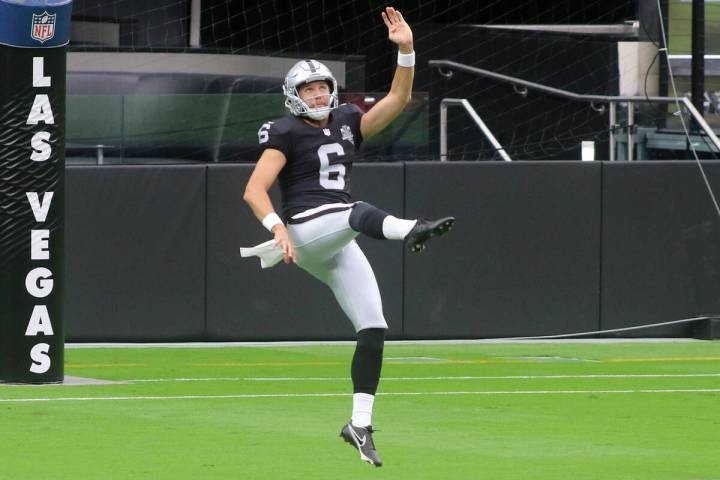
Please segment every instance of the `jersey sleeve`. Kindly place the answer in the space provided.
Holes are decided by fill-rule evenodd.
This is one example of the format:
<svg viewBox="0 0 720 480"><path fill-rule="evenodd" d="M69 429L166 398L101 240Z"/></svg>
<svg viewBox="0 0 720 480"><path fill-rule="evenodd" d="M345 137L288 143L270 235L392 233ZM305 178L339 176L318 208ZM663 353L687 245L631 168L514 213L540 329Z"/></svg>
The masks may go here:
<svg viewBox="0 0 720 480"><path fill-rule="evenodd" d="M267 148L272 148L281 151L288 159L290 155L290 145L289 132L287 128L283 128L284 126L282 121L271 121L263 124L258 131L258 138L260 154Z"/></svg>

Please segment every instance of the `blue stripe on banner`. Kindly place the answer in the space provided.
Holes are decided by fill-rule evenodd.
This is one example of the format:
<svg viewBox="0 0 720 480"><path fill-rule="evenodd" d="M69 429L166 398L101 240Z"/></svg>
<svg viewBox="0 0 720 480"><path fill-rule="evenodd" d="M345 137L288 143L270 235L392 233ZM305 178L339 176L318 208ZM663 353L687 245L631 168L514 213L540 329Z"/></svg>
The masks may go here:
<svg viewBox="0 0 720 480"><path fill-rule="evenodd" d="M33 47L38 48L63 46L69 42L72 10L72 0L0 0L0 44L17 47Z"/></svg>

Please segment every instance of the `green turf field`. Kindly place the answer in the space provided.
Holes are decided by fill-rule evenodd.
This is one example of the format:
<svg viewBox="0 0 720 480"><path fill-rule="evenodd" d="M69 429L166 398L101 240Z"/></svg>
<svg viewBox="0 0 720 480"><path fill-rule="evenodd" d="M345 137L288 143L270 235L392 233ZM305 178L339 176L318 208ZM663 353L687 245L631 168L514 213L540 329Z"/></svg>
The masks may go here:
<svg viewBox="0 0 720 480"><path fill-rule="evenodd" d="M568 343L387 345L381 387L375 406L376 445L386 465L379 469L361 462L356 452L336 435L350 416L351 384L348 376L352 345L283 346L204 348L143 348L67 349L66 375L127 382L120 384L84 386L0 386L0 480L68 479L367 479L598 479L699 480L720 479L720 460L716 454L720 437L720 341L668 343Z"/></svg>

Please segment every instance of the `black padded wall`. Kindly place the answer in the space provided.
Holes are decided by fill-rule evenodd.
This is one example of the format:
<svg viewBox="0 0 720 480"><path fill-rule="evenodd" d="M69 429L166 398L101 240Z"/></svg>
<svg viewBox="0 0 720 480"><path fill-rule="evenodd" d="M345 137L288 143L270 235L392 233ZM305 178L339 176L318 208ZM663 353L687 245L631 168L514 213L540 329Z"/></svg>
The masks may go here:
<svg viewBox="0 0 720 480"><path fill-rule="evenodd" d="M597 330L599 316L600 164L575 162L511 163L455 162L451 165L432 162L406 164L406 212L409 217L453 215L457 217L456 227L447 237L428 245L427 251L417 255L407 254L405 265L405 336L409 338L499 337L555 334Z"/></svg>
<svg viewBox="0 0 720 480"><path fill-rule="evenodd" d="M354 337L354 330L328 288L297 267L281 264L263 271L257 258L242 259L239 255L239 246L252 246L272 238L256 219L241 197L254 165L213 165L208 168L208 246L207 335L214 340L344 339ZM389 336L399 336L402 331L402 244L360 238L359 242L374 269L381 290L386 318L390 326ZM353 193L355 198L367 200L391 212L402 214L403 190L403 168L402 164L372 165L357 164L353 169ZM277 209L280 205L278 191L271 194Z"/></svg>
<svg viewBox="0 0 720 480"><path fill-rule="evenodd" d="M68 341L120 341L181 340L200 339L204 332L205 302L205 167L206 166L67 167L66 174L66 337Z"/></svg>
<svg viewBox="0 0 720 480"><path fill-rule="evenodd" d="M393 214L406 217L456 215L458 224L448 237L432 241L421 255L406 253L402 243L359 238L380 285L391 338L466 338L546 335L610 329L679 319L720 312L720 221L697 168L693 162L602 163L588 162L439 163L413 162L402 164L356 164L353 178L354 198L368 201ZM241 259L237 248L257 244L270 238L241 198L253 165L240 165L76 167L66 168L65 309L67 339L71 341L113 341L350 339L355 333L328 288L297 268L283 265L261 271L258 259ZM690 326L675 326L622 334L626 336L689 336ZM714 190L720 188L720 162L703 162Z"/></svg>
<svg viewBox="0 0 720 480"><path fill-rule="evenodd" d="M602 307L601 324L604 330L676 320L720 312L720 221L696 162L619 162L605 164L603 174ZM690 325L679 325L622 334L626 336L690 336ZM720 191L720 162L704 161L703 165L715 192Z"/></svg>

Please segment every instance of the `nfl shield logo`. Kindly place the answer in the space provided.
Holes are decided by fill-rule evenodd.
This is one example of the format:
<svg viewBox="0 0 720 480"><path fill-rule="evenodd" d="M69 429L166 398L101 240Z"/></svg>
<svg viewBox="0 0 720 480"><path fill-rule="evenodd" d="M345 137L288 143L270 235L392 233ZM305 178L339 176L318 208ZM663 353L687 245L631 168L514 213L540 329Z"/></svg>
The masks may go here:
<svg viewBox="0 0 720 480"><path fill-rule="evenodd" d="M56 14L51 15L46 11L41 14L33 14L32 19L31 37L39 42L43 43L53 38L55 33Z"/></svg>

